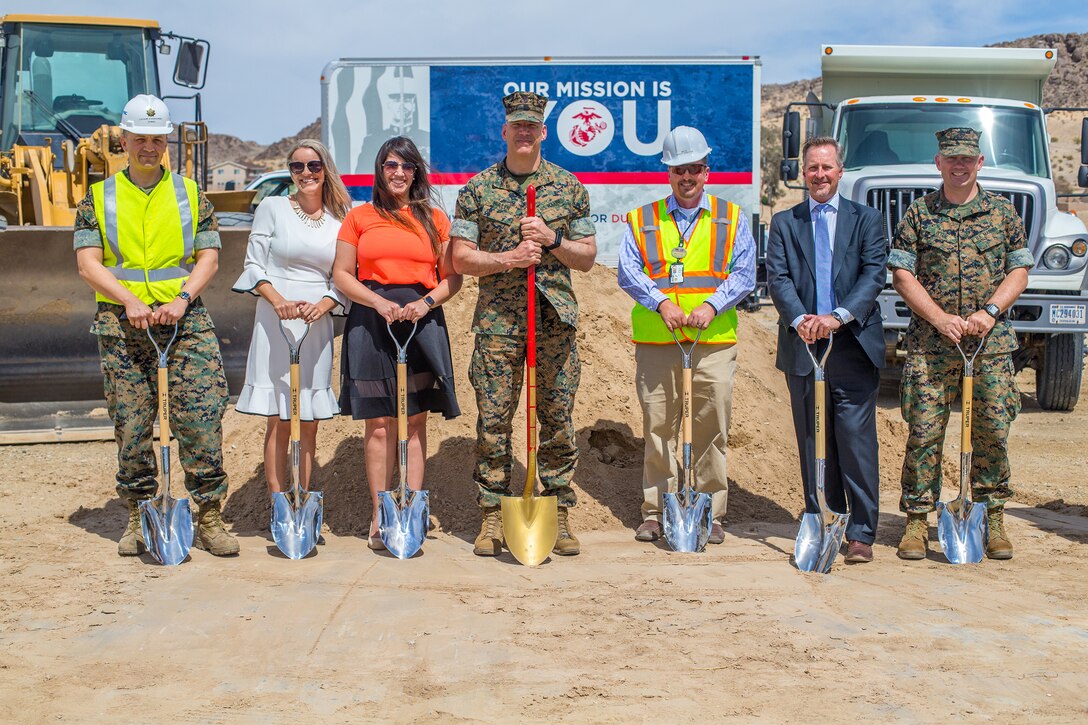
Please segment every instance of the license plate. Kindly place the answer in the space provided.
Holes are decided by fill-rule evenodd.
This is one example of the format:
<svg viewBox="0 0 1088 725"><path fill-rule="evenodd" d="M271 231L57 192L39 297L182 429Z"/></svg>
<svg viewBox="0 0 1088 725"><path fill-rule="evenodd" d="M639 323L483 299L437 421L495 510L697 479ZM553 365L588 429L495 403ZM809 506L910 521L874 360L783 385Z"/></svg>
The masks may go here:
<svg viewBox="0 0 1088 725"><path fill-rule="evenodd" d="M1086 309L1088 305L1082 304L1050 304L1050 323L1060 325L1083 325L1086 321Z"/></svg>

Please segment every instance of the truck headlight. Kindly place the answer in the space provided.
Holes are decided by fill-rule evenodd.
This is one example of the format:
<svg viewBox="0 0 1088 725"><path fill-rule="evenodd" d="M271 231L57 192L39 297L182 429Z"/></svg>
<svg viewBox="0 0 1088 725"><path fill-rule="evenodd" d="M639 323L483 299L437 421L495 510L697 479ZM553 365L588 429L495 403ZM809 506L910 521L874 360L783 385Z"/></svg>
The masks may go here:
<svg viewBox="0 0 1088 725"><path fill-rule="evenodd" d="M1083 257L1088 251L1088 241L1082 239L1078 239L1072 244L1071 248L1073 255L1079 257Z"/></svg>
<svg viewBox="0 0 1088 725"><path fill-rule="evenodd" d="M1051 245L1044 253L1042 259L1043 264L1046 268L1054 270L1062 270L1068 268L1071 260L1071 254L1069 249L1062 245Z"/></svg>

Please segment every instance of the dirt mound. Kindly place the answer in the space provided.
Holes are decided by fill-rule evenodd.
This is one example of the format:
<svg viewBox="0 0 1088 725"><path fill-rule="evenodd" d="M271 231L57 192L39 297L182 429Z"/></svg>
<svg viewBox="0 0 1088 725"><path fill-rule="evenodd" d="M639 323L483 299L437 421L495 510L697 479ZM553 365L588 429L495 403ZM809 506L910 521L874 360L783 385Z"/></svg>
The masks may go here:
<svg viewBox="0 0 1088 725"><path fill-rule="evenodd" d="M590 273L574 275L581 311L578 339L584 368L574 416L581 456L574 480L579 498L573 521L580 531L638 526L640 519L642 451L641 414L634 387L634 351L629 339L630 299L617 287L615 271L598 265ZM741 317L741 343L729 441L730 493L728 520L782 522L797 519L803 507L792 421L783 376L774 368L775 338L773 309ZM449 422L432 416L428 428L427 486L432 492L432 511L442 530L466 536L473 534L479 520L471 474L475 458L475 399L466 375L472 348L471 320L476 301L476 282L468 279L462 292L446 306L462 416ZM362 423L340 418L322 423L314 484L326 493L326 524L336 534L363 534L371 514L362 450ZM225 422L227 466L233 480L224 513L239 531L267 529L268 509L261 459L264 420L230 411ZM901 462L904 427L892 411L879 410L883 484L895 487ZM514 451L519 454L512 480L523 480L524 420L520 409L514 425Z"/></svg>

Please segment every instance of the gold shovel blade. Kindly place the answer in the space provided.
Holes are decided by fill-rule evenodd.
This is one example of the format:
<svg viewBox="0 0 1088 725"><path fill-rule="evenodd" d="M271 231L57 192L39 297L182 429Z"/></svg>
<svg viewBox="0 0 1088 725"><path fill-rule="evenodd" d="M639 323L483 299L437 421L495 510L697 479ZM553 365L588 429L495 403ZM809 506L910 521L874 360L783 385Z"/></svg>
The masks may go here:
<svg viewBox="0 0 1088 725"><path fill-rule="evenodd" d="M504 535L507 548L520 563L527 566L537 566L548 558L556 542L558 534L557 513L557 498L553 496L539 497L508 496L501 498L501 511Z"/></svg>

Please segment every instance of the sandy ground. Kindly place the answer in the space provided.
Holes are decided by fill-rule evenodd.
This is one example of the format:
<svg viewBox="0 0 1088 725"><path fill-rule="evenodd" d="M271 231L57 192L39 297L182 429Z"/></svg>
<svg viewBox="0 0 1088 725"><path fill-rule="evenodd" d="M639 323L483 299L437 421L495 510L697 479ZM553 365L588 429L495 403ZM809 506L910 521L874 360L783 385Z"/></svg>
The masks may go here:
<svg viewBox="0 0 1088 725"><path fill-rule="evenodd" d="M1088 718L1088 558L1083 547L1088 540L1088 387L1073 413L1043 413L1033 399L1033 375L1020 376L1025 406L1011 439L1017 501L1006 518L1017 550L1014 560L954 568L936 551L924 562L900 562L893 553L904 522L896 507L904 432L893 384L879 404L883 511L874 564L836 567L826 576L801 574L788 561L802 503L785 386L773 366L773 314L742 315L742 343L731 434L730 499L726 542L701 554L677 554L662 546L636 543L642 439L625 320L628 303L605 268L579 278L584 369L575 418L582 458L575 481L581 501L573 516L584 553L527 569L508 556L479 560L470 551L478 519L470 483L475 409L465 375L472 288L449 307L463 417L430 423L429 485L438 526L419 556L407 562L370 552L362 538L370 512L365 495L359 423L333 420L322 427L315 482L326 494L326 544L305 560L292 562L279 555L269 536L260 449L264 421L230 412L225 423L226 459L233 486L224 511L242 545L242 556L221 561L197 550L179 568L160 568L147 556L123 560L114 553L126 513L111 491L115 449L112 442L0 447L0 718L5 722L223 722L467 721L674 722L692 720L822 721L842 717L897 721L967 720L1081 722ZM946 470L954 489L958 451L953 417Z"/></svg>

